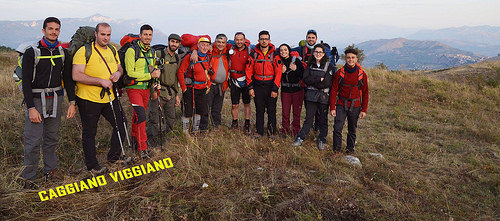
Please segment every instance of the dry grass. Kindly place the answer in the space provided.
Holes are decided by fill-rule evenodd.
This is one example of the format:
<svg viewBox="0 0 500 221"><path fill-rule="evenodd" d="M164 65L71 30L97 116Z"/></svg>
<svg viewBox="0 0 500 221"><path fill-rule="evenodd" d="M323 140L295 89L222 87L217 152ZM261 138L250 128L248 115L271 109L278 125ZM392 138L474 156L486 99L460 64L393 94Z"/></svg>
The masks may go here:
<svg viewBox="0 0 500 221"><path fill-rule="evenodd" d="M357 148L357 155L363 164L363 168L353 167L339 155L335 155L330 151L318 151L310 135L302 148L291 148L292 138L261 139L257 140L224 127L190 139L177 133L169 135L170 141L163 152L156 152L155 160L170 157L174 164L174 168L110 184L100 188L41 202L36 191L22 191L18 176L22 168L24 110L19 105L21 96L11 81L13 54L0 54L2 93L0 112L0 145L2 156L0 167L0 215L3 219L80 219L103 220L126 219L195 220L205 219L228 220L279 220L288 219L311 220L362 220L366 219L389 220L441 220L453 218L459 220L499 220L500 166L500 142L500 87L484 85L480 87L467 83L436 79L413 73L399 73L373 69L368 71L371 91L370 106L367 119L360 121ZM60 145L58 152L60 169L57 180L53 183L38 182L40 191L84 179L90 175L84 169L79 120L63 120ZM97 137L100 161L104 162L109 145L110 126L102 119ZM230 124L229 99L226 95L223 117L225 126ZM383 159L370 156L370 152L383 153ZM122 165L113 165L111 171L123 169ZM328 140L331 145L332 120ZM208 184L208 188L201 188L204 183ZM144 164L148 161L140 161L136 164Z"/></svg>

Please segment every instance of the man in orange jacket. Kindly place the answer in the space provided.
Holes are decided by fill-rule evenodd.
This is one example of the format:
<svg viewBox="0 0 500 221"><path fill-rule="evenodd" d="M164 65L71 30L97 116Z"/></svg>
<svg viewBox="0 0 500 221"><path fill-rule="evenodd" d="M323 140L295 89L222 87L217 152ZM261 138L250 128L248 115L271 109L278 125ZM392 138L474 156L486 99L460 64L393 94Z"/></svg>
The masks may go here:
<svg viewBox="0 0 500 221"><path fill-rule="evenodd" d="M193 119L193 124L192 131L194 132L199 131L201 116L208 117L207 95L207 90L210 86L211 82L209 74L212 70L210 68L208 52L210 48L211 42L209 38L205 37L201 37L198 41L198 51L196 52L198 56L198 62L191 62L191 55L189 54L185 56L177 72L179 83L183 92L183 97L184 113L182 119L182 127L184 132L188 134L191 117Z"/></svg>
<svg viewBox="0 0 500 221"><path fill-rule="evenodd" d="M275 51L274 45L270 43L270 33L264 30L259 33L259 38L258 43L255 48L255 52L250 57L246 70L246 79L248 86L250 96L254 97L254 101L256 110L256 123L257 137L264 135L264 114L267 108L268 115L267 134L272 135L276 134L276 106L278 91L281 80L282 66L273 60Z"/></svg>
<svg viewBox="0 0 500 221"><path fill-rule="evenodd" d="M232 46L227 44L227 38L225 34L217 34L210 57L210 66L213 71L210 75L211 84L210 89L207 96L208 107L212 125L216 128L222 124L221 116L221 112L225 93L228 87L229 67L229 50ZM208 118L202 117L200 127L202 129L208 128Z"/></svg>

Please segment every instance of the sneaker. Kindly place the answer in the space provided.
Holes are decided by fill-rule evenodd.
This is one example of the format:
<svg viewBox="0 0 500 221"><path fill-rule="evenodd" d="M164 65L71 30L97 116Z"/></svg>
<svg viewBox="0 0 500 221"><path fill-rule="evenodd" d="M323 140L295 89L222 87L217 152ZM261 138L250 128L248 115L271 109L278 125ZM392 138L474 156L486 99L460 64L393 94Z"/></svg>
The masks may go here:
<svg viewBox="0 0 500 221"><path fill-rule="evenodd" d="M52 170L43 174L44 178L44 181L47 182L51 181L54 177L54 174L55 170Z"/></svg>
<svg viewBox="0 0 500 221"><path fill-rule="evenodd" d="M238 120L233 120L230 128L231 129L233 130L238 129Z"/></svg>
<svg viewBox="0 0 500 221"><path fill-rule="evenodd" d="M24 182L24 186L23 189L28 190L33 190L37 189L37 187L35 183L29 180L25 180Z"/></svg>
<svg viewBox="0 0 500 221"><path fill-rule="evenodd" d="M321 151L325 149L327 145L326 143L320 140L318 143L318 149Z"/></svg>
<svg viewBox="0 0 500 221"><path fill-rule="evenodd" d="M140 152L140 155L142 159L151 159L151 156L150 158L149 154L147 150L144 150Z"/></svg>
<svg viewBox="0 0 500 221"><path fill-rule="evenodd" d="M90 173L94 176L101 175L105 173L106 171L107 173L107 169L106 167L102 167L99 165L97 165L97 166L90 170Z"/></svg>
<svg viewBox="0 0 500 221"><path fill-rule="evenodd" d="M293 146L302 146L304 140L299 137L298 136L292 145Z"/></svg>

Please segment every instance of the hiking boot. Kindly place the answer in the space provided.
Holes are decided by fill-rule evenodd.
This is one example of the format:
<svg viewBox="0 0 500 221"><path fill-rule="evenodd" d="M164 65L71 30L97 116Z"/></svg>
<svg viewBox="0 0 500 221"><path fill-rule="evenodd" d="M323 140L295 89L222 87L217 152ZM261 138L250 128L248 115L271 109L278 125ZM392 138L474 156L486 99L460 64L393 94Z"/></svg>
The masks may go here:
<svg viewBox="0 0 500 221"><path fill-rule="evenodd" d="M354 154L355 153L354 149L347 149L346 152L346 154Z"/></svg>
<svg viewBox="0 0 500 221"><path fill-rule="evenodd" d="M150 159L152 158L148 155L150 155L147 150L144 150L140 152L140 155L142 159Z"/></svg>
<svg viewBox="0 0 500 221"><path fill-rule="evenodd" d="M247 122L245 122L244 127L244 133L248 135L249 133L250 135L250 124L249 120L247 124Z"/></svg>
<svg viewBox="0 0 500 221"><path fill-rule="evenodd" d="M25 180L24 183L23 189L28 190L33 190L37 189L37 187L35 183L29 180Z"/></svg>
<svg viewBox="0 0 500 221"><path fill-rule="evenodd" d="M298 136L292 145L293 146L297 147L298 146L302 146L303 145L303 141L305 141L299 137Z"/></svg>
<svg viewBox="0 0 500 221"><path fill-rule="evenodd" d="M319 142L318 140L318 148L320 151L324 150L327 146L326 142L324 142L320 140Z"/></svg>
<svg viewBox="0 0 500 221"><path fill-rule="evenodd" d="M52 170L43 174L44 178L44 181L47 182L51 181L54 177L55 170Z"/></svg>
<svg viewBox="0 0 500 221"><path fill-rule="evenodd" d="M258 139L262 137L261 136L260 134L255 134L254 137L254 139Z"/></svg>
<svg viewBox="0 0 500 221"><path fill-rule="evenodd" d="M96 176L104 174L106 171L107 173L107 169L106 167L102 167L99 165L97 165L97 166L90 170L90 173L94 176Z"/></svg>
<svg viewBox="0 0 500 221"><path fill-rule="evenodd" d="M238 129L238 120L233 120L230 128L231 129L233 130Z"/></svg>

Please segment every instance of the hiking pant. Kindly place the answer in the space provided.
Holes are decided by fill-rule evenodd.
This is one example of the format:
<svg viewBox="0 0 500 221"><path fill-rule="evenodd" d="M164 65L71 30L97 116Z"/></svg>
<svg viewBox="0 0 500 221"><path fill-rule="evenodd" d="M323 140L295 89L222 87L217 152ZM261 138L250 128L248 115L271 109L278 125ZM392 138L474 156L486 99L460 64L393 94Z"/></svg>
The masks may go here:
<svg viewBox="0 0 500 221"><path fill-rule="evenodd" d="M40 98L34 98L35 107L42 117L42 123L32 123L29 118L29 111L26 112L24 135L24 168L21 175L24 179L31 180L36 179L36 175L40 158L40 144L42 147L44 167L42 173L46 173L57 168L57 162L56 149L59 139L59 131L61 120L61 112L63 100L63 96L58 96L57 107L56 106L57 114L55 118L43 118L42 109L42 103ZM46 108L49 113L55 111L53 105L53 97L46 97Z"/></svg>
<svg viewBox="0 0 500 221"><path fill-rule="evenodd" d="M264 135L264 114L267 110L268 117L267 130L269 135L272 135L276 133L276 108L277 98L272 98L271 96L272 86L266 86L254 85L254 90L255 96L254 100L256 111L256 130L259 135Z"/></svg>
<svg viewBox="0 0 500 221"><path fill-rule="evenodd" d="M84 160L88 170L95 168L99 164L96 155L95 137L97 132L97 127L99 119L101 115L108 121L113 129L111 139L111 147L107 155L107 161L115 161L119 159L121 154L121 146L119 142L118 133L116 129L117 124L123 142L126 138L125 131L122 114L120 110L119 103L117 99L112 102L117 121L115 122L112 109L109 103L98 103L86 100L76 97L76 103L77 103L81 119L82 127L82 142L85 160Z"/></svg>
<svg viewBox="0 0 500 221"><path fill-rule="evenodd" d="M131 133L132 137L134 137L138 144L138 150L142 151L147 149L147 145L146 122L146 109L148 105L150 90L148 89L135 89L131 88L126 90L129 98L129 102L130 102L133 108L132 126Z"/></svg>
<svg viewBox="0 0 500 221"><path fill-rule="evenodd" d="M221 113L223 105L224 96L225 94L222 90L223 85L221 84L212 83L211 88L209 92L206 96L207 96L208 108L210 115L211 122L214 127L217 127L221 125L222 121L221 117ZM204 117L203 115L200 122L200 128L208 128L208 116Z"/></svg>
<svg viewBox="0 0 500 221"><path fill-rule="evenodd" d="M173 130L176 118L175 111L175 106L176 100L175 96L171 96L167 97L161 95L158 99L149 101L148 108L149 112L148 117L148 121L146 125L146 130L149 144L155 146L159 144L160 140L159 135L160 137L162 132L165 134ZM161 133L159 126L160 116L160 111L158 105L158 101L162 102L161 103L161 107L163 111L164 122L161 122L162 131Z"/></svg>
<svg viewBox="0 0 500 221"><path fill-rule="evenodd" d="M186 91L183 94L184 116L185 117L190 118L194 115L194 111L204 119L208 120L208 109L206 91L208 89L193 89L192 87L188 87ZM206 130L208 125L208 122L204 122L200 122L200 130ZM201 126L202 123L206 126L204 127ZM202 117L204 116L205 118Z"/></svg>
<svg viewBox="0 0 500 221"><path fill-rule="evenodd" d="M333 151L341 151L342 143L342 132L345 120L347 117L348 127L347 142L346 151L353 151L355 143L356 137L356 130L360 112L362 107L356 107L349 111L345 110L344 106L336 105L336 115L334 121L333 144Z"/></svg>
<svg viewBox="0 0 500 221"><path fill-rule="evenodd" d="M294 137L297 136L300 129L300 118L303 100L304 100L304 93L303 89L293 93L281 92L282 112L282 134L289 134L291 132ZM290 131L290 114L292 108L293 108L293 112L292 131Z"/></svg>
<svg viewBox="0 0 500 221"><path fill-rule="evenodd" d="M298 137L304 140L309 132L313 124L314 119L317 112L319 112L319 118L317 122L320 132L318 136L318 141L322 141L322 142L326 143L326 138L328 131L328 115L329 105L325 104L322 104L318 102L305 101L306 103L306 117L302 127L299 133L298 132Z"/></svg>

